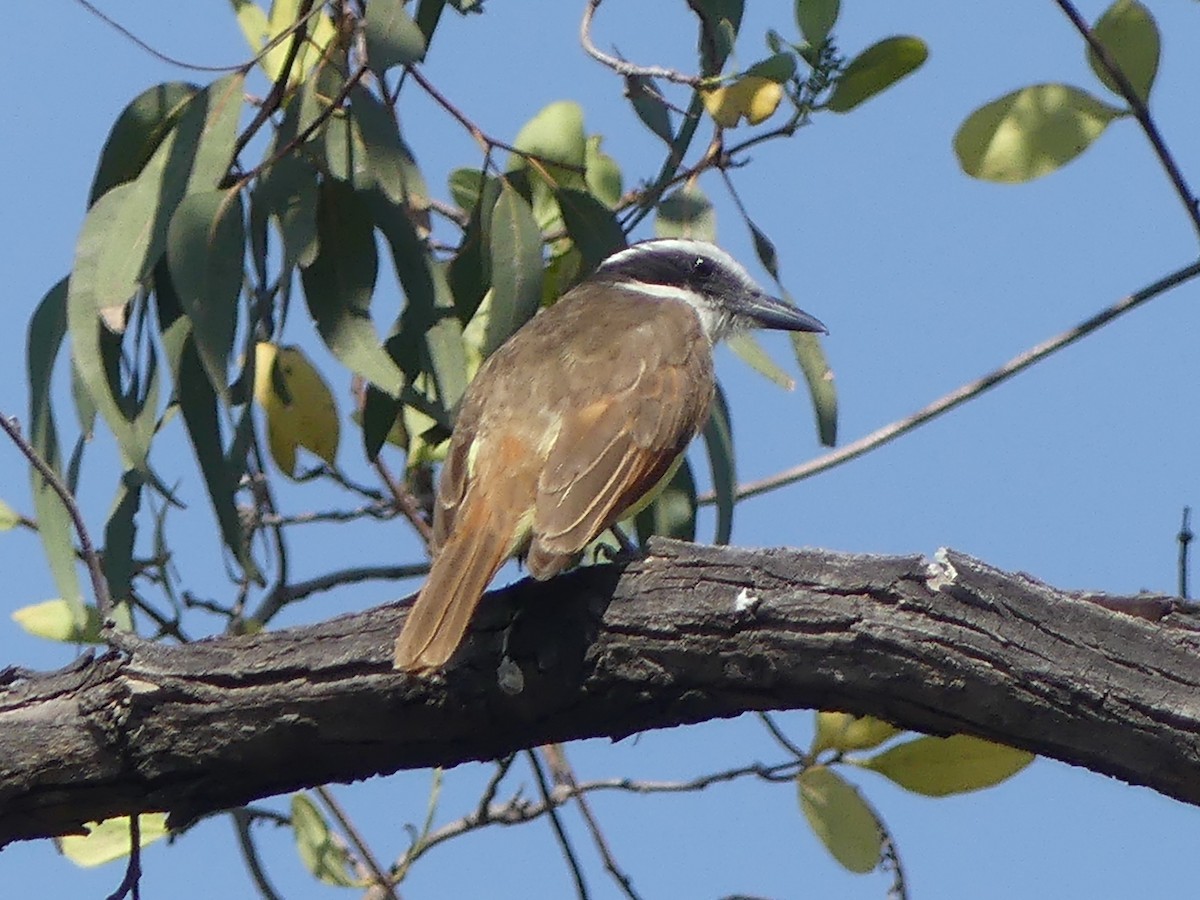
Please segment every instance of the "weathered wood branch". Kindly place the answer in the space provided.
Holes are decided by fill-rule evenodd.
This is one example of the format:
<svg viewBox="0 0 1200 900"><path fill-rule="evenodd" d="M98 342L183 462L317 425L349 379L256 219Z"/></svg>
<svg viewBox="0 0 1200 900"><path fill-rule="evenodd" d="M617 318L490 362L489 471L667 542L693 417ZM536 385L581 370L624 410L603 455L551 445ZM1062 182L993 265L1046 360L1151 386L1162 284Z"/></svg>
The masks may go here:
<svg viewBox="0 0 1200 900"><path fill-rule="evenodd" d="M582 570L544 584L525 582L488 596L468 647L444 678L417 681L392 673L389 654L404 611L391 605L306 628L171 647L146 643L48 674L0 671L0 842L66 833L88 821L137 810L170 810L177 821L302 786L357 779L401 769L488 759L545 742L631 733L767 709L826 707L876 716L929 733L970 732L1147 786L1186 802L1200 803L1200 636L1193 608L1162 597L1112 598L1066 593L952 553L933 565L917 557L885 558L806 551L749 551L660 542L652 556L633 564ZM514 664L496 676L504 647Z"/></svg>

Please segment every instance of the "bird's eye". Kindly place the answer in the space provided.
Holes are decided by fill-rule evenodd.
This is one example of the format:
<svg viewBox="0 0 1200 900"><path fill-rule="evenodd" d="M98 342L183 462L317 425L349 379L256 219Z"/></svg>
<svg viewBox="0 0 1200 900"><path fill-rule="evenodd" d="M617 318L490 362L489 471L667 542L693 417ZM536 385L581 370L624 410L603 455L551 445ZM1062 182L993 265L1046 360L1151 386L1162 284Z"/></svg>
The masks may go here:
<svg viewBox="0 0 1200 900"><path fill-rule="evenodd" d="M711 260L704 257L697 257L693 264L693 272L702 278L708 278L714 273L714 265Z"/></svg>

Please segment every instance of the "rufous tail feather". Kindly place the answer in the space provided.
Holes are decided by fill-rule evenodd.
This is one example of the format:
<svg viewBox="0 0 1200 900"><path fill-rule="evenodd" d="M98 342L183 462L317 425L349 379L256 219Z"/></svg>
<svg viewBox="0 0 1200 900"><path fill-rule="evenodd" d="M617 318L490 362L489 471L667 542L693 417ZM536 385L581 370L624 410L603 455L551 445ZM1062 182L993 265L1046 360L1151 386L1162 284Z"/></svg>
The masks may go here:
<svg viewBox="0 0 1200 900"><path fill-rule="evenodd" d="M446 663L461 643L473 614L487 586L510 553L513 537L496 524L483 504L477 502L456 521L454 531L435 559L429 577L411 608L395 644L394 669L413 672L439 668Z"/></svg>

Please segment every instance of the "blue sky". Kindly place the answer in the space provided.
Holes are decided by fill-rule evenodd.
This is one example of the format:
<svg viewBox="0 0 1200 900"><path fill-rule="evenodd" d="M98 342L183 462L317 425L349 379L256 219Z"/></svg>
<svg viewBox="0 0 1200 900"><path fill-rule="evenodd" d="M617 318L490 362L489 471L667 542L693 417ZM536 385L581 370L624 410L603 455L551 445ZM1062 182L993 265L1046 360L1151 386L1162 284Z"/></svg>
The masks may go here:
<svg viewBox="0 0 1200 900"><path fill-rule="evenodd" d="M1196 237L1141 134L1131 122L1116 122L1091 151L1062 171L1027 186L1007 187L971 181L958 170L949 142L962 119L981 104L1027 83L1063 80L1102 94L1072 28L1050 0L1005 4L847 4L836 34L848 53L890 34L915 33L930 44L930 61L915 76L847 116L824 115L793 140L760 147L736 182L756 221L777 243L789 292L831 328L826 347L839 381L842 440L853 439L917 408L1196 257ZM1198 287L1188 285L1146 306L973 403L863 459L738 508L733 540L746 546L808 545L848 551L929 554L944 544L1066 588L1173 591L1179 510L1196 502ZM855 779L893 829L915 897L1184 896L1194 893L1193 834L1200 813L1150 792L1053 762L1040 761L1000 789L942 801L914 798L867 774ZM11 71L25 73L7 102L0 168L10 173L2 224L9 327L0 331L0 413L25 415L24 324L43 291L68 270L99 148L115 115L139 91L160 80L208 77L173 69L145 54L73 3L43 9L39 40L10 40ZM597 797L594 802L618 857L644 896L880 897L885 878L844 874L806 829L792 787L739 784L680 799ZM434 82L488 131L506 137L549 101L577 99L630 180L648 174L662 146L635 121L612 74L582 55L575 40L582 3L530 0L491 4L485 17L447 17L426 70ZM546 822L473 836L430 853L405 884L406 897L558 897L572 888ZM738 720L568 748L582 777L674 778L781 755L754 721ZM741 477L761 477L819 453L805 396L780 392L723 352L718 365L733 406ZM100 7L163 52L204 65L234 64L248 55L227 5L105 2ZM1200 137L1191 89L1200 79L1197 10L1157 1L1151 5L1166 41L1152 108L1185 172L1199 181ZM227 820L219 817L144 857L147 896L251 896ZM681 5L608 0L597 17L595 40L633 60L691 67L693 32ZM402 825L424 816L428 774L416 773L337 789L383 860L406 845ZM224 597L208 508L177 430L155 458L193 506L175 521L181 568L200 590ZM103 896L121 879L118 865L80 872L44 843L13 846L0 854L0 873L13 895ZM479 163L474 143L450 120L416 92L402 101L403 126L432 186L451 168ZM315 574L330 565L412 560L416 550L398 521L353 541L328 528L298 532L296 554ZM55 594L32 535L0 534L8 611ZM270 878L286 897L333 897L338 891L312 883L281 832L262 831ZM114 485L112 442L101 435L88 453L81 499L94 529L103 525ZM378 584L311 600L279 621L296 624L394 599L412 588ZM48 669L68 662L75 650L28 637L3 617L3 662ZM745 65L758 58L767 26L791 33L790 4L758 4L748 13L738 57ZM717 203L720 241L734 256L754 262L748 236L716 179L703 184ZM467 812L488 769L464 766L448 775L442 816ZM28 513L27 477L15 449L0 450L0 498ZM595 897L616 896L580 828L576 831ZM309 486L288 497L292 510L315 508L339 498ZM792 736L808 741L811 713L780 716ZM400 297L384 276L376 303L394 310ZM341 460L351 471L366 472L348 440ZM298 315L287 337L311 346ZM1093 21L1105 4L1085 3L1081 11Z"/></svg>

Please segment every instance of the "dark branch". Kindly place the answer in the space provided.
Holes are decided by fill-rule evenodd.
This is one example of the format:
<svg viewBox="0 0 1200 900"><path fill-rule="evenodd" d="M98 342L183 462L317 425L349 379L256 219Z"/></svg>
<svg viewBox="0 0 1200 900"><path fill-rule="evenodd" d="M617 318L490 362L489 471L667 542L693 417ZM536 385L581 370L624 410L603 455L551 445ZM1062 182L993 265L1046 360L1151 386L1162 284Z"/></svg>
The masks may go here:
<svg viewBox="0 0 1200 900"><path fill-rule="evenodd" d="M87 821L135 811L170 810L176 826L204 813L301 787L412 768L500 758L520 748L593 736L613 737L759 710L814 707L869 714L928 733L968 732L1093 769L1192 803L1200 802L1200 637L1195 609L1168 598L1068 594L1019 575L1005 574L954 553L933 564L919 558L864 557L815 551L744 551L659 542L653 556L630 565L589 568L545 583L524 582L489 596L462 657L443 679L415 680L392 672L390 651L404 612L394 605L308 627L169 647L146 643L44 676L13 669L0 672L0 843L67 832ZM495 675L504 641L525 681L520 694L505 694Z"/></svg>

